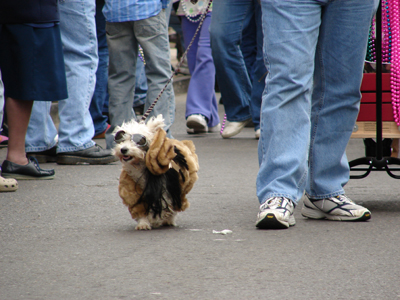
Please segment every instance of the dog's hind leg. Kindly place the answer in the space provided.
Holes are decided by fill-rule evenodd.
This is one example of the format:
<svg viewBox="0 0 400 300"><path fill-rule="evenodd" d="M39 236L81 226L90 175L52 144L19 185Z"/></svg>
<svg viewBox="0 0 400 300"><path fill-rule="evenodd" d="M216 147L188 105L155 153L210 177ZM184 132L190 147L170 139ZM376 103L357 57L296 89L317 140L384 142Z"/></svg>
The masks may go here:
<svg viewBox="0 0 400 300"><path fill-rule="evenodd" d="M142 217L144 218L139 218L135 220L138 222L138 223L136 227L134 228L137 230L152 230L151 225L147 217Z"/></svg>

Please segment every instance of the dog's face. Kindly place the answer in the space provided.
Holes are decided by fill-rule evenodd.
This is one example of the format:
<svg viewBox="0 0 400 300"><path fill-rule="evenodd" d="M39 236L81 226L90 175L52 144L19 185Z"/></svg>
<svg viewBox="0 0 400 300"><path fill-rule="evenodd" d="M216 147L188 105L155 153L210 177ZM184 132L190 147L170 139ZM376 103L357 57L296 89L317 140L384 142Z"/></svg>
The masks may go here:
<svg viewBox="0 0 400 300"><path fill-rule="evenodd" d="M113 133L116 144L115 148L113 150L113 154L119 158L124 167L128 170L145 168L144 158L149 147L157 130L165 126L162 115L159 115L155 118L151 118L146 124L137 122L133 120L116 127Z"/></svg>

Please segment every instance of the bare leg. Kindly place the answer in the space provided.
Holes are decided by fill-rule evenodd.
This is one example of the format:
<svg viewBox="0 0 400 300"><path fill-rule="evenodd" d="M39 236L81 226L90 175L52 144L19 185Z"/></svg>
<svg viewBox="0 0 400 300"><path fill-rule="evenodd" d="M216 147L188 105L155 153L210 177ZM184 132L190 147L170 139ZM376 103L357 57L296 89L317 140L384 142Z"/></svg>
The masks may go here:
<svg viewBox="0 0 400 300"><path fill-rule="evenodd" d="M6 109L8 121L9 137L8 146L8 150L6 160L21 165L26 165L28 162L25 151L25 138L28 126L33 103L33 101L27 101L19 100L8 97L6 99Z"/></svg>

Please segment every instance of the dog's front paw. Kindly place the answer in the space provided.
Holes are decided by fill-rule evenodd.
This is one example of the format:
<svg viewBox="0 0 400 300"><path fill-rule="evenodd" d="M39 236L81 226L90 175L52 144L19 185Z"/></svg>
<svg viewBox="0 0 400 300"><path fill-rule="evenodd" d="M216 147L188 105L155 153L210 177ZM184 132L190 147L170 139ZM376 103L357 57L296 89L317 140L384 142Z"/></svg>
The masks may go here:
<svg viewBox="0 0 400 300"><path fill-rule="evenodd" d="M137 230L150 230L152 229L150 224L147 218L142 218L137 220L138 223L136 227L134 228Z"/></svg>

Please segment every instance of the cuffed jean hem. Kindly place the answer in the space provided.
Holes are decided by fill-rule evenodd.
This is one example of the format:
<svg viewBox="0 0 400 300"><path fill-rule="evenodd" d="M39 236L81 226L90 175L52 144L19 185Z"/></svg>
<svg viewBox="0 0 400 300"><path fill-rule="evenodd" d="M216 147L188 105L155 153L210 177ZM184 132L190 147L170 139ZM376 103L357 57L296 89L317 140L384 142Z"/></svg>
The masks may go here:
<svg viewBox="0 0 400 300"><path fill-rule="evenodd" d="M59 148L57 149L57 153L73 152L78 151L84 150L89 148L93 147L96 143L92 141L89 142L79 147L69 147Z"/></svg>
<svg viewBox="0 0 400 300"><path fill-rule="evenodd" d="M25 147L25 151L28 152L40 152L48 150L56 146L57 146L57 142L52 143L54 144L50 144L50 146L46 145L48 146L32 147L34 146L30 147Z"/></svg>
<svg viewBox="0 0 400 300"><path fill-rule="evenodd" d="M322 199L329 198L345 194L345 192L342 188L342 190L336 192L328 193L330 194L316 195L311 195L306 192L306 196L309 198L314 199Z"/></svg>
<svg viewBox="0 0 400 300"><path fill-rule="evenodd" d="M275 197L284 197L292 201L295 207L298 204L299 200L293 200L296 198L288 194L276 193L270 193L272 194L268 194L261 202L260 200L260 205L264 204L268 199Z"/></svg>

